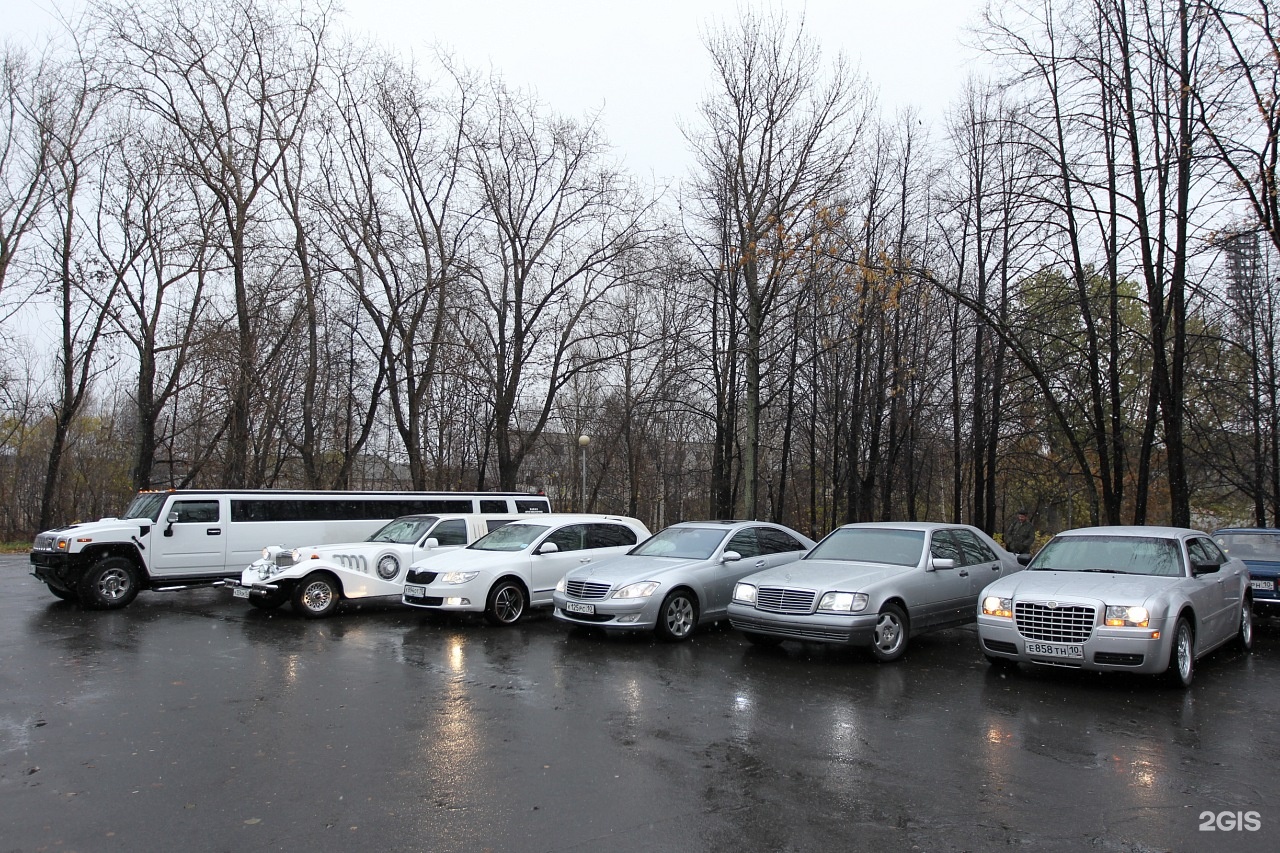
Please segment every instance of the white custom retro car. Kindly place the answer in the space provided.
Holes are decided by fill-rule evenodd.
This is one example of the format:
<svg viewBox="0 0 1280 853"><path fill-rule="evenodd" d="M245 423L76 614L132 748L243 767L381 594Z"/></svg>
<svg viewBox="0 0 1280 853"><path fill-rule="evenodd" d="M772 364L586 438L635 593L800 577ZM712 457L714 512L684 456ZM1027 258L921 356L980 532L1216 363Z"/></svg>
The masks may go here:
<svg viewBox="0 0 1280 853"><path fill-rule="evenodd" d="M263 556L245 569L239 580L229 579L225 582L235 596L260 609L274 609L292 598L294 610L309 618L321 618L334 613L340 600L382 596L401 596L407 566L431 554L460 548L521 516L506 514L436 514L404 516L391 521L363 542L290 549L274 546L263 548Z"/></svg>

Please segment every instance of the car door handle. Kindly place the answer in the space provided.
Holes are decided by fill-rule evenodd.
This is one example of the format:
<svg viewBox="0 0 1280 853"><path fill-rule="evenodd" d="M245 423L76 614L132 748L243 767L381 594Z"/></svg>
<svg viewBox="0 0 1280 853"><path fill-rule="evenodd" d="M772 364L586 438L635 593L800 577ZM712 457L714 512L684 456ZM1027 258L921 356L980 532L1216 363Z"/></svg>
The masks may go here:
<svg viewBox="0 0 1280 853"><path fill-rule="evenodd" d="M593 558L589 557L581 557L583 558L579 558L579 562L582 563L587 563L591 562Z"/></svg>
<svg viewBox="0 0 1280 853"><path fill-rule="evenodd" d="M997 564L990 567L993 572L999 572L1000 568L999 564Z"/></svg>
<svg viewBox="0 0 1280 853"><path fill-rule="evenodd" d="M754 565L755 568L763 568L765 565L765 561L761 560L758 560Z"/></svg>
<svg viewBox="0 0 1280 853"><path fill-rule="evenodd" d="M961 577L968 577L970 573L966 570L962 569L957 573Z"/></svg>
<svg viewBox="0 0 1280 853"><path fill-rule="evenodd" d="M220 535L221 531L220 528L208 528L206 531L207 535L211 536L215 536Z"/></svg>

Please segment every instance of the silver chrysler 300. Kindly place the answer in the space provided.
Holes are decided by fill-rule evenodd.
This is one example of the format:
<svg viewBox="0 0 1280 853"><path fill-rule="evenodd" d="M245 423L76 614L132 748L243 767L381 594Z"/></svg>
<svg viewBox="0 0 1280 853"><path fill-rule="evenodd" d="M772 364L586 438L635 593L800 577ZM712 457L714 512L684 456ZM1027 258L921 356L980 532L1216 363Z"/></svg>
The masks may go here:
<svg viewBox="0 0 1280 853"><path fill-rule="evenodd" d="M1054 537L1019 575L993 583L984 591L978 614L978 631L983 652L993 664L1011 665L1018 662L1079 669L1121 671L1150 674L1166 673L1171 682L1184 688L1192 682L1195 660L1233 639L1247 652L1252 647L1252 616L1249 572L1241 560L1228 558L1206 533L1182 528L1148 527L1099 527L1067 531Z"/></svg>
<svg viewBox="0 0 1280 853"><path fill-rule="evenodd" d="M799 562L744 577L735 588L728 612L731 624L755 644L765 645L794 640L869 646L878 660L891 661L903 656L911 635L973 621L979 593L991 581L1021 569L1015 557L976 528L963 525L911 522L850 524L834 530Z"/></svg>

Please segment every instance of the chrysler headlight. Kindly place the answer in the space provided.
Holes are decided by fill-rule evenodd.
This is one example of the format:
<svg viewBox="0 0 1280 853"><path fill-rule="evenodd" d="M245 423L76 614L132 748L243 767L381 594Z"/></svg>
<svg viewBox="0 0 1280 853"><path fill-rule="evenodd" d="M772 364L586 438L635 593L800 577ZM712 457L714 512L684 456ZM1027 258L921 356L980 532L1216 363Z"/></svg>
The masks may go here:
<svg viewBox="0 0 1280 853"><path fill-rule="evenodd" d="M757 592L757 587L751 584L740 582L736 584L733 593L733 600L740 603L752 605L756 604Z"/></svg>
<svg viewBox="0 0 1280 853"><path fill-rule="evenodd" d="M1149 627L1150 621L1150 614L1146 608L1135 606L1125 606L1107 605L1104 624L1109 627Z"/></svg>
<svg viewBox="0 0 1280 853"><path fill-rule="evenodd" d="M631 584L620 589L611 596L614 599L623 599L621 600L644 598L651 596L660 586L659 582L653 581L648 581Z"/></svg>
<svg viewBox="0 0 1280 853"><path fill-rule="evenodd" d="M834 592L828 592L823 595L816 610L840 613L849 613L860 612L867 607L869 599L868 595L864 593Z"/></svg>
<svg viewBox="0 0 1280 853"><path fill-rule="evenodd" d="M1007 597L987 596L982 600L982 615L1006 618L1012 618L1012 599Z"/></svg>
<svg viewBox="0 0 1280 853"><path fill-rule="evenodd" d="M476 578L480 572L453 571L444 573L439 576L438 581L443 584L450 584L455 585L468 583Z"/></svg>

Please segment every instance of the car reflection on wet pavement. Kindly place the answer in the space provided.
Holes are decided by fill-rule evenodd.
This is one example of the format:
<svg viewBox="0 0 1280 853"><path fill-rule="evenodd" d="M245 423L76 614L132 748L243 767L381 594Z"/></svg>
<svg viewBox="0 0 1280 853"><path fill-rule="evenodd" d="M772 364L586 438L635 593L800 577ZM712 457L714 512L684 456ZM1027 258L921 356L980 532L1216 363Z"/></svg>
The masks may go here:
<svg viewBox="0 0 1280 853"><path fill-rule="evenodd" d="M757 649L723 624L678 645L570 628L545 616L497 629L476 618L426 615L389 600L346 605L330 620L310 621L243 608L221 589L144 595L123 612L89 612L51 597L17 554L0 558L0 850L125 850L684 851L937 850L1268 851L1280 848L1280 810L1272 796L1280 749L1271 735L1280 701L1280 619L1259 617L1254 654L1218 651L1187 692L1166 689L1148 678L1027 669L1001 673L983 660L972 626L914 638L910 656L895 664L877 664L863 650L799 644Z"/></svg>

